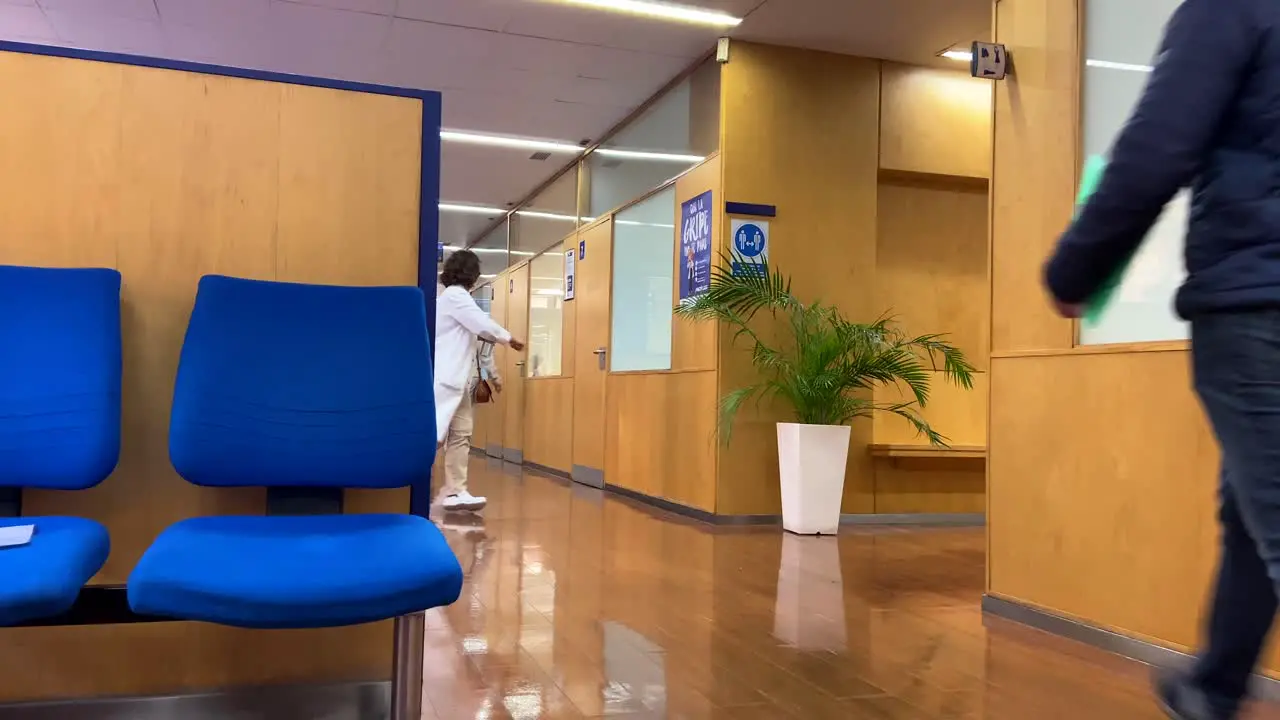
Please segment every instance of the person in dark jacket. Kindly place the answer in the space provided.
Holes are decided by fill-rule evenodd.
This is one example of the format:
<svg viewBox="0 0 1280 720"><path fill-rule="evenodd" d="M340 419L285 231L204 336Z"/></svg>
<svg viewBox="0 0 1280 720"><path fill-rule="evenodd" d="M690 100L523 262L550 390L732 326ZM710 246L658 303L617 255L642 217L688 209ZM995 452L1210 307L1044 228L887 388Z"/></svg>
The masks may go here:
<svg viewBox="0 0 1280 720"><path fill-rule="evenodd" d="M1061 314L1078 318L1083 305L1133 253L1168 202L1182 187L1192 187L1192 204L1184 254L1188 275L1176 298L1176 311L1190 323L1194 386L1223 451L1220 486L1221 555L1205 645L1190 672L1162 676L1156 689L1168 715L1189 720L1229 720L1238 716L1254 668L1277 609L1277 584L1280 580L1280 33L1280 3L1266 0L1185 0L1169 21L1155 66L1138 106L1117 139L1100 186L1061 239L1045 270L1045 282Z"/></svg>

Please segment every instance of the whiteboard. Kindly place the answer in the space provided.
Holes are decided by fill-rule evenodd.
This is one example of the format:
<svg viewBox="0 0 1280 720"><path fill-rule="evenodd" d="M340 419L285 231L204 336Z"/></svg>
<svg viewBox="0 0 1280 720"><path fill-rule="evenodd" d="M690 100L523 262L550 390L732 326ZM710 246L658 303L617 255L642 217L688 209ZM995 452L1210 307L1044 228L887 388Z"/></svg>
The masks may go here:
<svg viewBox="0 0 1280 720"><path fill-rule="evenodd" d="M1175 0L1086 0L1085 61L1082 113L1084 156L1107 154L1144 90L1164 27L1179 3ZM1080 344L1086 345L1187 339L1190 327L1174 313L1173 300L1186 275L1183 255L1189 208L1189 192L1184 190L1169 203L1135 255L1115 295L1097 325L1081 324Z"/></svg>

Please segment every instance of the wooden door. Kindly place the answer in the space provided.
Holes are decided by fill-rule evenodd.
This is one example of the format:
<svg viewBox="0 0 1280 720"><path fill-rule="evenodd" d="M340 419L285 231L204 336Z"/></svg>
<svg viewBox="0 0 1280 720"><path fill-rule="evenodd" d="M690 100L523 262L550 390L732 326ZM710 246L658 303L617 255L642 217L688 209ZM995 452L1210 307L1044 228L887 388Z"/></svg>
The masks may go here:
<svg viewBox="0 0 1280 720"><path fill-rule="evenodd" d="M580 234L580 246L586 250L577 259L575 284L576 323L574 401L574 431L572 477L576 481L596 487L604 487L605 448L605 399L611 317L612 241L612 220L606 220Z"/></svg>
<svg viewBox="0 0 1280 720"><path fill-rule="evenodd" d="M479 411L484 416L485 434L485 443L484 448L486 455L499 459L503 457L506 392L495 394L493 402L486 408ZM491 317L503 327L507 327L508 280L505 272L498 275L494 282L490 311ZM505 382L508 378L505 361L508 350L500 345L494 348L495 366Z"/></svg>
<svg viewBox="0 0 1280 720"><path fill-rule="evenodd" d="M524 388L526 372L525 353L503 348L504 361L502 367L504 378L503 425L503 460L519 464L523 462ZM505 305L506 327L516 339L528 342L528 328L529 264L508 269L505 278L506 301ZM498 287L498 294L505 289Z"/></svg>
<svg viewBox="0 0 1280 720"><path fill-rule="evenodd" d="M485 404L475 406L471 447L486 453L489 443L489 434L491 422L491 405ZM490 285L478 289L473 295L482 308L486 308L492 318L498 319L493 315L492 298L494 288Z"/></svg>

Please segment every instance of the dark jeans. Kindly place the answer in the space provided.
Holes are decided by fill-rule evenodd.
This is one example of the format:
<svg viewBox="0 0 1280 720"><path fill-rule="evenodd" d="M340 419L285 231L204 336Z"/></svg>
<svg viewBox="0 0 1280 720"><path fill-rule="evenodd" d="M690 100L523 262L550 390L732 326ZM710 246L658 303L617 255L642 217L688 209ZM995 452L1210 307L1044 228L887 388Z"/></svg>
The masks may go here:
<svg viewBox="0 0 1280 720"><path fill-rule="evenodd" d="M1220 522L1222 527L1222 549L1212 607L1207 623L1207 644L1197 661L1192 678L1223 718L1235 718L1277 611L1277 585L1280 581L1280 310L1206 316L1192 320L1192 348L1194 384L1222 449Z"/></svg>

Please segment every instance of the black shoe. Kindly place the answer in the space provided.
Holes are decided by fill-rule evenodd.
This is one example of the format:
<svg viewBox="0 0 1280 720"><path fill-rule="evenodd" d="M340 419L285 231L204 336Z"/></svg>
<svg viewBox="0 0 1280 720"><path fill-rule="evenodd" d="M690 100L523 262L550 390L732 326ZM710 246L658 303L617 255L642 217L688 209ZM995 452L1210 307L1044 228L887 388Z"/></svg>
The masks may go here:
<svg viewBox="0 0 1280 720"><path fill-rule="evenodd" d="M1155 682L1156 696L1162 710L1173 720L1229 720L1228 716L1214 711L1204 693L1190 684L1184 674L1166 673L1158 676Z"/></svg>

